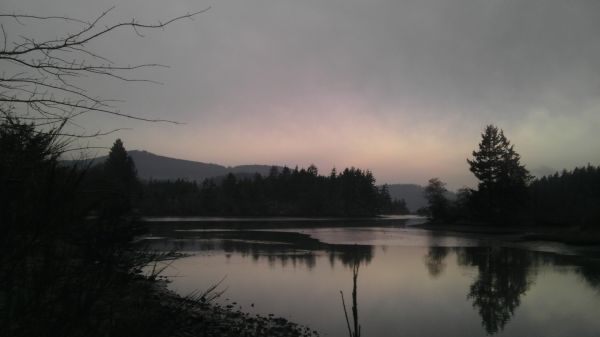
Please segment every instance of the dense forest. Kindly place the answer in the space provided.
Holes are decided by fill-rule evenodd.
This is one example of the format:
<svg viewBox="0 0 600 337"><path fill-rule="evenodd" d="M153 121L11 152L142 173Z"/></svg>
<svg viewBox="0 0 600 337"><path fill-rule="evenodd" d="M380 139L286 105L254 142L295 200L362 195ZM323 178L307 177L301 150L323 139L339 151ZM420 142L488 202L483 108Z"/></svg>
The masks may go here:
<svg viewBox="0 0 600 337"><path fill-rule="evenodd" d="M530 200L529 205L532 216L539 225L554 225L569 224L581 226L588 226L593 225L599 228L600 222L600 167L589 165L585 167L577 167L570 171L565 170L560 173L534 180L528 188Z"/></svg>
<svg viewBox="0 0 600 337"><path fill-rule="evenodd" d="M317 168L312 164L306 169L272 168L268 176L264 176L257 174L251 177L228 174L224 179L204 181L200 184L183 180L169 181L150 181L140 183L140 189L136 203L138 210L145 215L200 215L223 216L343 216L347 217L372 216L379 214L404 214L408 213L404 200L392 200L386 186L377 187L371 172L349 167L338 174L334 168L328 176L319 175Z"/></svg>
<svg viewBox="0 0 600 337"><path fill-rule="evenodd" d="M424 212L435 222L462 222L503 225L575 226L600 229L600 168L590 165L535 179L520 162L520 158L501 130L490 124L484 131L478 150L473 151L473 158L467 160L471 171L479 181L477 189L464 188L458 191L456 200L450 201L444 196L446 184L437 178L431 179L424 192L430 206Z"/></svg>

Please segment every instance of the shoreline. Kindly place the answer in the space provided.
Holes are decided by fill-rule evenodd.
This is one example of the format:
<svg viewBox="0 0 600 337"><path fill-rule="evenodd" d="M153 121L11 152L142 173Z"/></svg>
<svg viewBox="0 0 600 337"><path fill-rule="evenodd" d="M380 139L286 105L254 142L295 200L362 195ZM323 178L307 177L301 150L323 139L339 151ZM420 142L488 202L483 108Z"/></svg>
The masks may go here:
<svg viewBox="0 0 600 337"><path fill-rule="evenodd" d="M307 327L290 321L284 318L275 316L274 314L263 315L246 313L240 307L236 308L233 304L223 306L209 301L205 302L201 299L184 297L168 289L166 281L149 280L145 282L152 282L153 294L159 301L161 306L168 310L176 317L177 321L175 336L247 337L269 336L280 337L316 337L320 336L318 332Z"/></svg>
<svg viewBox="0 0 600 337"><path fill-rule="evenodd" d="M600 248L600 231L585 230L575 227L550 227L528 226L490 226L482 224L473 224L465 223L453 224L435 223L427 222L422 224L411 226L411 227L443 233L455 233L481 235L486 235L501 236L509 241L518 242L531 242L538 241L559 243L579 247L593 247Z"/></svg>
<svg viewBox="0 0 600 337"><path fill-rule="evenodd" d="M140 216L140 220L145 223L180 222L211 223L286 223L327 222L325 223L346 222L363 222L367 221L371 222L390 221L426 220L426 217L413 214L405 214L403 215L388 215L366 216L354 217L332 216Z"/></svg>

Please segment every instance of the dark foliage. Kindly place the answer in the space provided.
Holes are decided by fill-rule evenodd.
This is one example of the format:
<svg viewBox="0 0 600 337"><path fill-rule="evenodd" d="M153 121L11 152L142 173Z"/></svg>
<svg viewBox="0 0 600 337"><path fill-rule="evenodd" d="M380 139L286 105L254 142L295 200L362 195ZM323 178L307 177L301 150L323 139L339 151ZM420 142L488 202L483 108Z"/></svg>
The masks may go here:
<svg viewBox="0 0 600 337"><path fill-rule="evenodd" d="M524 191L514 191L511 195L517 200L521 200L520 204L513 209L515 213L512 218L512 224L535 224L541 226L579 227L583 229L600 230L600 171L600 167L589 166L577 168L571 171L566 171L534 180L526 186ZM478 191L467 189L461 189L457 195L457 200L451 204L449 216L444 220L448 221L463 220L480 220L483 208Z"/></svg>
<svg viewBox="0 0 600 337"><path fill-rule="evenodd" d="M531 211L533 219L540 225L568 225L592 227L600 230L600 167L588 166L566 171L534 180L529 187L531 198Z"/></svg>
<svg viewBox="0 0 600 337"><path fill-rule="evenodd" d="M379 188L375 186L375 180L371 172L353 168L345 169L338 175L334 169L329 176L319 175L316 167L311 165L308 169L290 169L285 167L280 171L274 166L269 175L265 177L257 174L252 177L239 177L229 173L219 184L213 180L206 180L199 185L195 182L189 182L181 180L171 181L150 181L144 184L141 198L137 200L137 205L141 213L147 215L204 215L237 216L371 216L382 213L408 213L403 200L391 200L386 186Z"/></svg>
<svg viewBox="0 0 600 337"><path fill-rule="evenodd" d="M429 180L427 187L425 187L424 194L428 202L427 214L429 218L435 221L444 220L448 219L449 215L449 202L445 196L447 190L444 185L447 185L437 178L433 178Z"/></svg>
<svg viewBox="0 0 600 337"><path fill-rule="evenodd" d="M520 156L504 135L503 131L493 125L489 125L485 128L478 150L472 153L474 159L467 159L471 171L479 181L478 188L473 195L478 217L483 218L488 221L501 222L514 219L526 207L527 185L531 178L528 171L520 162Z"/></svg>
<svg viewBox="0 0 600 337"><path fill-rule="evenodd" d="M149 297L151 285L135 273L145 261L147 256L139 254L130 240L139 229L131 215L123 188L115 190L114 185L126 186L117 173L97 172L96 178L86 177L85 170L75 167L65 167L58 164L57 158L61 152L56 130L39 134L34 126L10 118L0 125L0 224L0 336L97 336L136 335L151 336L160 335L168 329L168 324L159 323L159 318L170 317L155 298ZM134 307L139 309L133 316L130 309ZM113 185L102 182L114 180Z"/></svg>
<svg viewBox="0 0 600 337"><path fill-rule="evenodd" d="M588 229L600 229L600 167L590 166L582 167L533 180L524 166L520 164L520 158L501 130L490 124L484 131L478 151L473 151L473 160L467 160L473 173L479 179L478 190L464 188L458 191L456 201L450 202L443 197L443 183L433 178L426 190L426 196L429 202L429 208L422 211L435 220L449 222L466 220L485 223L522 224L535 224L545 226L577 226Z"/></svg>

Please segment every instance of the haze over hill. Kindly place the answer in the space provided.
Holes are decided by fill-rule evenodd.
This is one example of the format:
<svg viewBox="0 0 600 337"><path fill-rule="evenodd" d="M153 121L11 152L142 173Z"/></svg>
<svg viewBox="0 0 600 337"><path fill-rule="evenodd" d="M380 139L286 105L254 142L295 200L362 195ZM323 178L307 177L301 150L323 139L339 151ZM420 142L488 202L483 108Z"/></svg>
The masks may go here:
<svg viewBox="0 0 600 337"><path fill-rule="evenodd" d="M151 179L158 180L172 180L181 179L200 182L207 178L216 178L224 176L230 173L238 175L249 175L257 173L263 175L267 175L272 166L270 165L241 165L232 167L228 167L216 164L193 161L173 158L158 155L142 150L127 151L135 163L139 178L147 180ZM106 160L107 156L102 156L94 159L94 163L102 163Z"/></svg>
<svg viewBox="0 0 600 337"><path fill-rule="evenodd" d="M419 208L427 206L427 202L424 196L424 187L416 184L389 184L388 188L390 195L393 199L404 199L407 207L411 212L415 212Z"/></svg>

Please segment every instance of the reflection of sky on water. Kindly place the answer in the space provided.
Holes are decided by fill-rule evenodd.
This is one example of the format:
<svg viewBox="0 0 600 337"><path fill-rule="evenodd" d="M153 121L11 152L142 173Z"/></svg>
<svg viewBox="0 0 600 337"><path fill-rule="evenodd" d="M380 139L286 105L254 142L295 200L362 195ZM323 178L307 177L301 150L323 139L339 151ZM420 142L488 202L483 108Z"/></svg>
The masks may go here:
<svg viewBox="0 0 600 337"><path fill-rule="evenodd" d="M277 233L252 231L235 232L177 233L175 240L152 240L152 248L177 248L197 254L175 261L164 273L173 277L170 287L183 294L199 289L204 289L226 276L223 286L228 287L222 302L235 301L251 312L280 315L310 326L330 336L341 336L347 333L339 295L340 290L349 295L352 289L352 264L358 261L361 265L358 280L358 301L363 335L374 336L554 336L596 336L600 328L596 315L600 308L599 262L591 258L539 252L511 247L484 239L429 235L427 231L411 230L400 228L306 228L297 230L301 235L288 230ZM256 237L268 237L260 241Z"/></svg>

